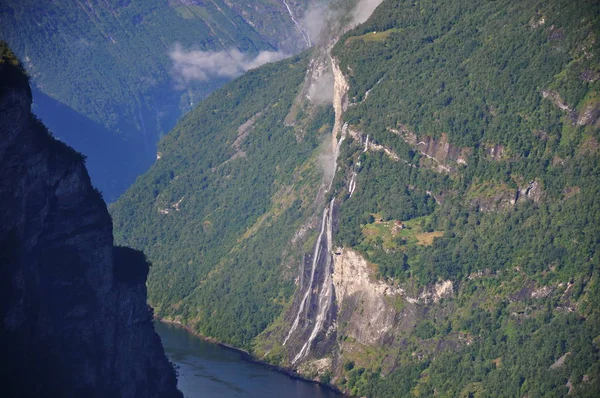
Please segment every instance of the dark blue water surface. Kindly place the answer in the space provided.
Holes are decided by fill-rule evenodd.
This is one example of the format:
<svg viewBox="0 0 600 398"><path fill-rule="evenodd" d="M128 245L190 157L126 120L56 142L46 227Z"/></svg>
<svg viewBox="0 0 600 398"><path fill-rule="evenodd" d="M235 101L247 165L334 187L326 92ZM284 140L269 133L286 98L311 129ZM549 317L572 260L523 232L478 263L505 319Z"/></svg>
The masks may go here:
<svg viewBox="0 0 600 398"><path fill-rule="evenodd" d="M250 362L239 352L214 344L203 341L182 328L173 325L157 322L155 326L157 332L160 336L168 357L175 364L178 371L178 386L186 398L229 398L233 397L280 398L339 398L343 396L316 384L295 379L257 363Z"/></svg>

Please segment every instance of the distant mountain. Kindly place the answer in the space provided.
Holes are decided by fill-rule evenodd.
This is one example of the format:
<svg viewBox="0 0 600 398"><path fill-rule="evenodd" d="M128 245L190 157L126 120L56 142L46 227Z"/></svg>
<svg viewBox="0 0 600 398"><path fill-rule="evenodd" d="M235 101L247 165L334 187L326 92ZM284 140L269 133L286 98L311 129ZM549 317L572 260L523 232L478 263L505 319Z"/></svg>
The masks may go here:
<svg viewBox="0 0 600 398"><path fill-rule="evenodd" d="M45 127L30 111L32 99L27 76L5 43L0 42L0 207L0 359L0 380L3 395L9 397L31 397L38 396L61 397L81 396L98 397L182 397L176 386L175 372L165 355L159 337L154 331L152 312L146 303L146 278L149 266L143 254L130 248L114 246L111 220L100 194L92 186L80 154L51 136Z"/></svg>
<svg viewBox="0 0 600 398"><path fill-rule="evenodd" d="M203 335L249 350L255 357L333 385L353 395L375 397L422 396L597 396L600 392L600 226L600 62L600 7L595 1L365 1L336 3L319 13L326 22L315 48L301 56L254 70L222 87L192 110L159 145L160 160L112 206L117 241L145 251L154 265L149 277L149 299L161 317L179 321Z"/></svg>
<svg viewBox="0 0 600 398"><path fill-rule="evenodd" d="M292 16L299 20L309 0L292 3L288 11L286 3L257 0L240 6L222 1L171 1L159 0L137 1L55 1L7 0L0 3L0 39L6 40L23 61L35 87L35 111L61 139L79 149L89 158L92 179L109 201L113 201L137 176L148 168L156 158L155 143L174 126L179 117L210 92L243 71L246 66L297 53L308 45L303 32L295 25ZM95 128L84 133L79 131L85 117L85 125L98 124L111 132L106 144L98 146L79 145L82 139L72 139L79 134L97 135ZM200 77L204 67L219 69ZM133 155L125 160L118 154L124 150ZM74 113L81 114L74 123L70 120ZM224 70L237 63L237 69L228 72ZM53 100L67 107L54 105ZM107 142L116 144L108 148Z"/></svg>

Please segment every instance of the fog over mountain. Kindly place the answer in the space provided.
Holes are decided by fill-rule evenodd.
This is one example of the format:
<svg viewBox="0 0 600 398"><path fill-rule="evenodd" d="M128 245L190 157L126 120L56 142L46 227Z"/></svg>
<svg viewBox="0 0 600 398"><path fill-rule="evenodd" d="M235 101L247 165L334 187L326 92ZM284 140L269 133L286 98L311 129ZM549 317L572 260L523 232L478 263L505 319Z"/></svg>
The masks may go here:
<svg viewBox="0 0 600 398"><path fill-rule="evenodd" d="M176 82L184 87L183 85L191 81L206 81L217 78L226 78L230 79L239 76L248 70L256 68L267 63L277 61L290 56L284 52L274 51L262 51L255 55L244 54L236 48L214 52L210 51L192 50L186 50L178 42L172 51L169 52L169 56L173 63L173 75Z"/></svg>

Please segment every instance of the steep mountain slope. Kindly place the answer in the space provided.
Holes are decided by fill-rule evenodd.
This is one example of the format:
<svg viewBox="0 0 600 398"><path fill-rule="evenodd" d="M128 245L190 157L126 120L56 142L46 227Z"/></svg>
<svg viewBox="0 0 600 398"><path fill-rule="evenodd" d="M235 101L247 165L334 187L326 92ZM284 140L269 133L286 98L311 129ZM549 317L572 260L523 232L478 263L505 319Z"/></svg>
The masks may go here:
<svg viewBox="0 0 600 398"><path fill-rule="evenodd" d="M160 315L182 321L200 333L251 350L256 357L334 385L357 396L596 396L600 389L599 237L600 22L597 2L590 1L384 1L365 24L341 35L357 10L369 1L359 2L351 13L329 12L335 20L309 56L303 85L299 71L294 80L288 64L280 63L244 76L200 105L162 144L163 159L112 207L119 241L146 250L157 265L148 288ZM296 150L303 137L326 137L329 157ZM297 205L283 206L289 219L270 221L283 204L301 198ZM319 112L333 112L327 124L312 122ZM274 148L251 137L267 136L282 143ZM261 99L266 93L277 106L265 109ZM221 162L240 171L219 172ZM332 105L318 105L315 98L326 97ZM289 83L284 89L273 86L280 78ZM313 171L310 180L292 176ZM292 277L298 288L290 297ZM186 209L186 199L200 202ZM250 130L256 118L265 122Z"/></svg>
<svg viewBox="0 0 600 398"><path fill-rule="evenodd" d="M152 314L146 303L145 281L149 266L143 254L132 249L113 246L111 221L101 195L92 187L80 154L52 137L30 110L32 100L27 77L14 56L4 43L0 43L0 214L2 221L0 228L0 352L1 362L0 379L3 395L13 397L51 396L130 397L180 397L174 370L165 355L158 335L154 332Z"/></svg>
<svg viewBox="0 0 600 398"><path fill-rule="evenodd" d="M318 183L318 173L315 169L317 145L331 121L330 113L324 108L304 125L293 127L284 123L306 70L307 59L305 55L251 72L212 95L182 121L159 145L160 160L112 207L118 242L128 242L134 247L145 247L155 266L149 280L150 302L155 304L158 316L183 318L198 327L203 334L215 336L239 346L245 346L279 314L293 290L290 276L296 273L295 269L281 269L281 261L295 263L283 249L294 235L302 220L312 212L313 184ZM243 263L244 272L237 272Z"/></svg>
<svg viewBox="0 0 600 398"><path fill-rule="evenodd" d="M413 394L488 395L500 390L510 395L541 395L549 391L595 396L599 387L593 375L598 373L598 300L598 184L598 37L599 25L597 4L490 2L420 3L419 8L403 2L384 2L368 23L342 38L333 51L349 84L346 118L351 138L339 162L346 165L336 184L346 198L340 207L338 244L345 247L334 267L334 278L339 271L338 292L344 303L362 301L366 317L357 310L338 314L339 329L341 360L356 366L337 373L347 388L357 393L394 396L400 384ZM377 289L386 293L388 304L372 296L373 289L342 277L352 269L367 270L375 265L377 275L387 283ZM549 367L568 352L564 366ZM352 198L347 198L348 182L354 179ZM405 375L419 373L418 381Z"/></svg>
<svg viewBox="0 0 600 398"><path fill-rule="evenodd" d="M195 66L210 64L215 52L236 50L251 59L262 51L269 51L273 58L296 53L308 45L289 14L299 16L310 1L299 1L288 11L285 3L257 0L242 6L220 1L167 1L163 0L135 1L59 1L45 2L8 0L0 4L0 38L8 42L23 61L37 89L48 97L35 96L36 112L51 129L61 133L59 137L93 160L90 171L93 181L111 202L131 184L135 177L148 168L156 158L155 145L159 138L173 127L178 118L208 93L232 77L216 74L195 80L180 76L173 64L173 55L179 42L184 57L190 49L207 52L191 54L195 59L186 59ZM67 113L57 118L50 100L56 100L88 120L88 124L97 123L118 137L116 157L110 149L78 146L80 129L69 122ZM118 170L134 170L132 179L128 173L113 173L111 163L118 163ZM117 155L121 148L137 156L127 160Z"/></svg>

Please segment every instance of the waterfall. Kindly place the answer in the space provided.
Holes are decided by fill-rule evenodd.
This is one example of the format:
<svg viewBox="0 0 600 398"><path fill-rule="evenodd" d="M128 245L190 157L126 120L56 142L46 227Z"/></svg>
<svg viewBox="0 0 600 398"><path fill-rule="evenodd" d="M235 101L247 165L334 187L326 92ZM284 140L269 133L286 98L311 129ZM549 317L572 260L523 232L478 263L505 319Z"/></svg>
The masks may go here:
<svg viewBox="0 0 600 398"><path fill-rule="evenodd" d="M368 148L369 139L369 135L367 135L365 145L365 149L364 147L363 153L367 152Z"/></svg>
<svg viewBox="0 0 600 398"><path fill-rule="evenodd" d="M326 255L324 269L325 275L323 285L320 291L318 301L318 308L314 326L309 337L293 360L292 364L305 357L310 351L311 345L318 334L321 330L325 321L332 302L333 287L332 276L332 256L333 234L333 213L334 199L332 199L329 206L329 209L325 209L323 216L323 223L326 227L325 254ZM322 232L315 244L317 248L321 246ZM310 292L311 289L309 285L307 292ZM315 264L314 259L312 264Z"/></svg>
<svg viewBox="0 0 600 398"><path fill-rule="evenodd" d="M320 232L314 245L310 279L306 285L301 283L298 292L302 297L294 320L282 344L287 344L292 336L296 336L296 340L299 344L308 335L300 349L293 358L292 365L308 356L316 338L324 329L333 304L334 297L333 272L333 238L335 194L322 213ZM332 131L331 151L332 165L325 165L325 170L333 170L333 173L325 173L322 186L316 198L322 197L323 193L331 190L337 167L337 159L341 150L341 146L347 135L349 128L348 123L344 123L342 118L345 107L346 98L349 87L335 60L330 56L331 65L334 76L334 100L335 122ZM305 312L305 321L300 327L300 317Z"/></svg>
<svg viewBox="0 0 600 398"><path fill-rule="evenodd" d="M300 316L304 309L306 303L309 298L312 288L316 267L318 263L318 259L320 255L321 242L325 229L327 222L327 208L323 212L321 230L316 242L314 250L313 257L310 280L306 288L306 291L301 302L298 312L290 330L287 335L283 343L285 345L293 333L297 329L299 322Z"/></svg>
<svg viewBox="0 0 600 398"><path fill-rule="evenodd" d="M349 184L349 197L351 198L356 187L356 178L357 174L356 171L353 171L350 183Z"/></svg>
<svg viewBox="0 0 600 398"><path fill-rule="evenodd" d="M311 47L312 44L308 33L296 19L291 9L286 1L287 0L282 0L293 22L297 28L300 32L307 46L307 47Z"/></svg>
<svg viewBox="0 0 600 398"><path fill-rule="evenodd" d="M333 243L333 215L335 198L332 198L328 207L324 209L322 216L320 232L315 243L311 269L311 275L294 321L283 343L284 346L293 334L298 328L301 315L304 311L310 309L311 296L316 270L324 253L323 270L324 275L322 287L320 288L317 303L317 314L315 320L314 325L308 338L301 349L293 359L292 364L307 356L314 340L322 329L327 318L327 314L331 306L333 295L332 259ZM332 148L334 156L334 174L327 183L327 192L330 189L332 184L338 157L342 143L345 139L348 127L346 122L342 129L342 133L339 140Z"/></svg>

